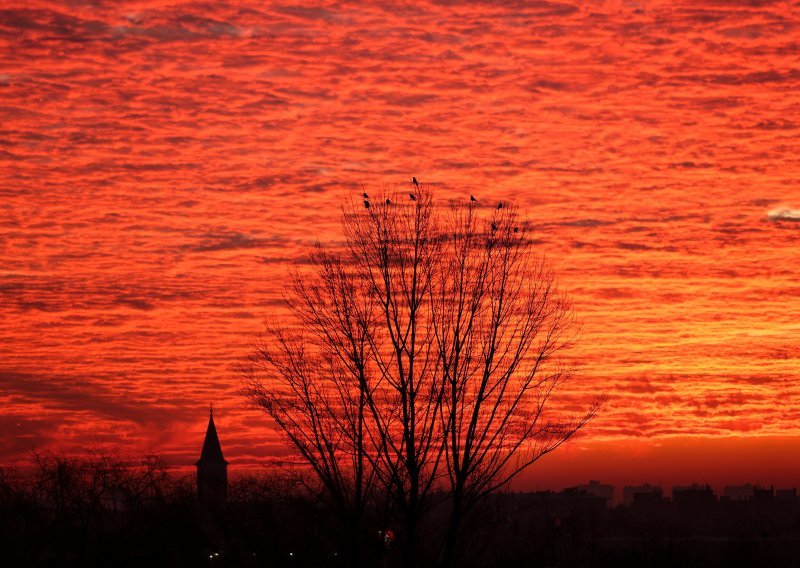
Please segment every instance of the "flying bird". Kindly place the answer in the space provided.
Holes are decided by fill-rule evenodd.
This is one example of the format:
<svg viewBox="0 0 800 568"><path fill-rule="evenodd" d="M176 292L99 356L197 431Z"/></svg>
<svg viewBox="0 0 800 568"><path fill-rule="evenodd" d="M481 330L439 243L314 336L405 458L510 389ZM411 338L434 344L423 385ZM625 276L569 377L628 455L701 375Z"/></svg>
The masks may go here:
<svg viewBox="0 0 800 568"><path fill-rule="evenodd" d="M368 199L368 194L366 193L362 193L362 196L365 200Z"/></svg>
<svg viewBox="0 0 800 568"><path fill-rule="evenodd" d="M477 199L472 195L470 195L470 202L477 202Z"/></svg>
<svg viewBox="0 0 800 568"><path fill-rule="evenodd" d="M417 177L412 177L412 181L416 188L417 187L418 189L419 185L418 182L416 178Z"/></svg>
<svg viewBox="0 0 800 568"><path fill-rule="evenodd" d="M364 201L364 207L367 209L371 208L370 207L370 205L369 201L365 200Z"/></svg>
<svg viewBox="0 0 800 568"><path fill-rule="evenodd" d="M416 201L417 199L414 193L409 193L410 200L412 201Z"/></svg>

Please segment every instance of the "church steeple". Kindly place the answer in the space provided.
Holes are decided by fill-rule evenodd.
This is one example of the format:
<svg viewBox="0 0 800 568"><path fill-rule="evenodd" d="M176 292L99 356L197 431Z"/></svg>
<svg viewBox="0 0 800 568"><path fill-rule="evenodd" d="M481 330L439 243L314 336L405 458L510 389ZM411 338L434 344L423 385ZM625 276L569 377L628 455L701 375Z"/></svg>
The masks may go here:
<svg viewBox="0 0 800 568"><path fill-rule="evenodd" d="M213 417L213 407L209 407L209 420L200 458L196 463L197 469L197 482L198 498L201 504L207 507L213 507L223 505L227 498L227 468L228 462L224 459Z"/></svg>
<svg viewBox="0 0 800 568"><path fill-rule="evenodd" d="M213 417L213 408L210 407L209 421L200 459L197 463L198 466L202 463L222 463L227 465L227 461L224 459L217 433Z"/></svg>

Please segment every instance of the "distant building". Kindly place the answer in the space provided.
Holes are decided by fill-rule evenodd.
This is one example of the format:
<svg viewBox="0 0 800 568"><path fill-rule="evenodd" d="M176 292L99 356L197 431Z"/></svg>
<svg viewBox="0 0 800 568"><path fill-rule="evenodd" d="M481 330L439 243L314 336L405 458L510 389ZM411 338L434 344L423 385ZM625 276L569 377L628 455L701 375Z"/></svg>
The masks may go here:
<svg viewBox="0 0 800 568"><path fill-rule="evenodd" d="M558 493L550 491L540 491L528 494L522 494L524 501L530 504L536 504L534 508L538 511L543 512L548 516L563 517L573 514L588 514L593 515L598 514L607 509L608 502L604 497L596 496L576 487L566 488Z"/></svg>
<svg viewBox="0 0 800 568"><path fill-rule="evenodd" d="M625 486L623 489L622 501L624 505L630 505L635 502L639 502L641 503L653 501L661 502L663 498L663 491L661 487L648 484L637 486Z"/></svg>
<svg viewBox="0 0 800 568"><path fill-rule="evenodd" d="M713 506L716 500L713 491L709 485L702 485L694 484L687 487L674 487L672 491L672 500L678 508L692 509L704 508Z"/></svg>
<svg viewBox="0 0 800 568"><path fill-rule="evenodd" d="M574 489L580 492L581 491L585 492L590 495L604 499L607 506L613 502L615 489L613 485L602 484L597 480L590 480L588 484L582 484L575 487Z"/></svg>
<svg viewBox="0 0 800 568"><path fill-rule="evenodd" d="M770 486L769 488L764 488L757 486L754 487L753 497L754 501L758 503L772 503L775 497L774 490L774 486Z"/></svg>
<svg viewBox="0 0 800 568"><path fill-rule="evenodd" d="M197 485L198 499L201 505L207 508L214 508L223 505L227 500L227 468L228 462L224 459L213 418L213 409L210 409L208 426L200 458L196 463L197 471Z"/></svg>
<svg viewBox="0 0 800 568"><path fill-rule="evenodd" d="M742 501L751 500L754 495L754 486L748 483L743 485L733 486L726 486L723 491L723 498L732 501Z"/></svg>
<svg viewBox="0 0 800 568"><path fill-rule="evenodd" d="M740 486L729 486L725 487L722 498L731 501L752 501L763 504L768 504L777 501L784 503L789 502L793 503L797 501L797 488L779 489L775 490L773 485L768 488L750 484L745 484Z"/></svg>

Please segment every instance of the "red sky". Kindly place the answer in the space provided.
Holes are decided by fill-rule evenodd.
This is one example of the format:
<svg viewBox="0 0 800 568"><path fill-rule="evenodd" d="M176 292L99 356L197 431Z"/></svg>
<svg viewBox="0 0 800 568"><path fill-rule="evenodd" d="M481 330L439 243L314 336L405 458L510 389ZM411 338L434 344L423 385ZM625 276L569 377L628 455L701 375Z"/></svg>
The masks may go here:
<svg viewBox="0 0 800 568"><path fill-rule="evenodd" d="M267 462L284 451L262 416L244 407L235 370L266 317L280 317L281 282L288 266L315 242L338 243L339 205L355 193L417 178L437 185L440 198L475 195L485 204L514 199L530 217L584 325L574 356L582 371L565 394L573 399L604 391L610 401L584 435L525 475L524 487L557 487L594 478L616 483L747 482L800 485L800 136L800 7L795 1L614 1L273 5L257 2L5 2L0 18L0 463L24 459L35 449L59 447L67 451L102 444L135 456L150 449L183 466L198 456L209 402L214 401L223 448L234 469Z"/></svg>

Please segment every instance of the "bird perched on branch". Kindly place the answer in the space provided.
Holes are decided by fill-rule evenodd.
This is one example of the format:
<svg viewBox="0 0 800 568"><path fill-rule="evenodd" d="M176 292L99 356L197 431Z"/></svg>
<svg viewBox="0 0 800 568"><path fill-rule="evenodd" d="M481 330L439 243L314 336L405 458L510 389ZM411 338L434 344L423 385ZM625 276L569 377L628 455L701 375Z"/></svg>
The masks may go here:
<svg viewBox="0 0 800 568"><path fill-rule="evenodd" d="M385 202L387 206L390 205L391 205L391 200L387 198Z"/></svg>
<svg viewBox="0 0 800 568"><path fill-rule="evenodd" d="M369 209L370 208L370 204L369 201L365 200L363 201L365 209Z"/></svg>
<svg viewBox="0 0 800 568"><path fill-rule="evenodd" d="M498 204L497 209L499 210L503 208L503 203L501 202L499 203Z"/></svg>
<svg viewBox="0 0 800 568"><path fill-rule="evenodd" d="M417 199L414 193L409 193L409 197L411 201L416 201Z"/></svg>
<svg viewBox="0 0 800 568"><path fill-rule="evenodd" d="M366 193L362 193L362 196L365 200L368 199L368 194Z"/></svg>
<svg viewBox="0 0 800 568"><path fill-rule="evenodd" d="M419 185L417 180L416 177L412 177L412 181L415 187L418 189Z"/></svg>
<svg viewBox="0 0 800 568"><path fill-rule="evenodd" d="M470 195L470 202L474 202L473 203L477 202L477 199L472 195Z"/></svg>

